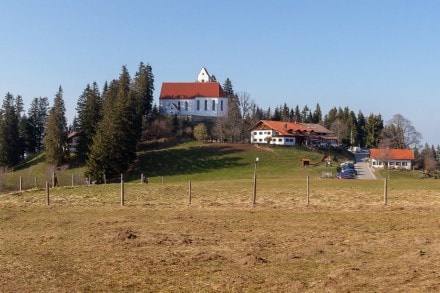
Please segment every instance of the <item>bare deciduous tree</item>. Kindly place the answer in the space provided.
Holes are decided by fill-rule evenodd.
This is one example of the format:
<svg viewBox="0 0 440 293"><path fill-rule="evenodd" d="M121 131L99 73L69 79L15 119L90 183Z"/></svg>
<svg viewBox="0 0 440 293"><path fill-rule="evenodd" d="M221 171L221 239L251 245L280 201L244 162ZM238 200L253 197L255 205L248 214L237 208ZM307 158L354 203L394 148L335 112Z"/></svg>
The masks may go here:
<svg viewBox="0 0 440 293"><path fill-rule="evenodd" d="M387 148L404 149L416 146L420 143L422 136L419 132L417 132L411 122L401 114L395 114L392 119L388 121L386 125L383 129L381 134L380 145L381 148Z"/></svg>
<svg viewBox="0 0 440 293"><path fill-rule="evenodd" d="M240 132L242 141L246 140L247 136L247 131L252 125L256 123L256 122L252 114L255 107L255 102L251 99L249 94L246 92L241 92L238 96L238 105L240 110L241 116L240 122L241 126Z"/></svg>
<svg viewBox="0 0 440 293"><path fill-rule="evenodd" d="M331 124L330 129L330 130L334 132L338 140L339 145L342 141L348 129L347 124L342 121L343 120L337 119Z"/></svg>

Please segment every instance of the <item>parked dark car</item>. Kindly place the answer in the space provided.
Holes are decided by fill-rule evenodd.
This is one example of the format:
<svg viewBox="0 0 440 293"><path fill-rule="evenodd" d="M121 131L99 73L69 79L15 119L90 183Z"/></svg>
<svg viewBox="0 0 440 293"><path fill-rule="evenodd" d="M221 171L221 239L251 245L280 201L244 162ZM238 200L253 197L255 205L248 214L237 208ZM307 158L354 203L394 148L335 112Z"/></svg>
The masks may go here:
<svg viewBox="0 0 440 293"><path fill-rule="evenodd" d="M343 169L342 168L341 173L348 173L352 174L357 175L357 170L356 170L353 168L345 168L347 169Z"/></svg>
<svg viewBox="0 0 440 293"><path fill-rule="evenodd" d="M339 173L335 176L339 179L355 179L356 177L357 176L351 173L341 173L343 172Z"/></svg>
<svg viewBox="0 0 440 293"><path fill-rule="evenodd" d="M341 172L336 175L337 178L342 179L352 179L356 178L357 172L355 169L343 169Z"/></svg>
<svg viewBox="0 0 440 293"><path fill-rule="evenodd" d="M342 164L341 163L341 168L342 170L347 169L355 169L354 164L355 163L350 162L346 162Z"/></svg>

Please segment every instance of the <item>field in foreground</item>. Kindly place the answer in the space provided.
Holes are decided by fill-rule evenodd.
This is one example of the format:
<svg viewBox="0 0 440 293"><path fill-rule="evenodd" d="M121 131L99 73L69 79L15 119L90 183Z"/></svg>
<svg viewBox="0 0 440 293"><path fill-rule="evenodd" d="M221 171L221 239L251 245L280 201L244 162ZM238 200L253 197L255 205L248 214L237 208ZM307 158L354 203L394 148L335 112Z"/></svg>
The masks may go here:
<svg viewBox="0 0 440 293"><path fill-rule="evenodd" d="M187 183L125 184L126 206L119 206L120 185L116 184L51 190L51 206L45 206L45 194L43 190L0 196L0 292L43 291L47 292L72 291L271 291L308 292L331 291L338 292L361 291L439 291L440 286L440 189L437 182L428 180L390 181L388 206L383 204L383 181L346 181L313 179L310 184L311 204L306 205L304 180L259 180L256 206L251 205L252 180L206 181L193 183L192 205L188 204Z"/></svg>

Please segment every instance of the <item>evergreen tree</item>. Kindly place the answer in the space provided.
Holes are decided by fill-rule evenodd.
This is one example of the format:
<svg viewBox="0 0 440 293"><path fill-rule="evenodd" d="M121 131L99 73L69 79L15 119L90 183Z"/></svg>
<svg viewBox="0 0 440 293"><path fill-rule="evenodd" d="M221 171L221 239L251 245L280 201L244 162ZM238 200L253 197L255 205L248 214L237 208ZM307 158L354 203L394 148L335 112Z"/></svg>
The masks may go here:
<svg viewBox="0 0 440 293"><path fill-rule="evenodd" d="M27 143L28 125L28 119L26 115L25 114L21 116L20 115L19 126L19 133L20 147L19 152L22 159L24 159L24 156L28 147Z"/></svg>
<svg viewBox="0 0 440 293"><path fill-rule="evenodd" d="M279 107L276 107L274 110L274 111L273 115L272 120L276 121L280 121L282 120L281 111Z"/></svg>
<svg viewBox="0 0 440 293"><path fill-rule="evenodd" d="M366 135L365 146L369 148L379 147L378 146L381 132L383 128L383 121L381 115L375 115L371 113L368 118L365 124L365 129Z"/></svg>
<svg viewBox="0 0 440 293"><path fill-rule="evenodd" d="M310 110L306 104L303 108L302 112L301 113L301 122L308 123L309 121L308 122L309 114Z"/></svg>
<svg viewBox="0 0 440 293"><path fill-rule="evenodd" d="M357 139L358 135L357 131L358 131L357 119L355 114L352 110L351 112L350 110L348 118L346 121L347 127L348 125L346 140L347 138L347 142L351 145L358 145L358 143Z"/></svg>
<svg viewBox="0 0 440 293"><path fill-rule="evenodd" d="M239 98L234 92L233 87L231 80L227 78L223 85L223 90L225 94L228 99L228 117L220 117L216 119L214 129L214 133L217 138L221 140L228 140L232 142L236 142L239 138L241 133L240 128L242 124L242 117L240 105Z"/></svg>
<svg viewBox="0 0 440 293"><path fill-rule="evenodd" d="M438 170L440 170L440 145L438 145L436 151L437 167Z"/></svg>
<svg viewBox="0 0 440 293"><path fill-rule="evenodd" d="M152 109L153 102L154 82L154 76L152 72L152 67L148 64L146 65L142 62L140 62L138 70L136 73L133 83L133 88L134 94L140 106L139 110L142 116L147 117L150 113Z"/></svg>
<svg viewBox="0 0 440 293"><path fill-rule="evenodd" d="M112 81L104 93L103 110L102 120L98 123L95 137L94 137L89 156L86 163L87 169L86 173L92 176L97 180L102 180L104 175L108 178L113 178L125 172L131 163L136 157L136 147L138 139L138 129L136 123L139 123L139 104L134 93L130 88L131 81L130 76L125 66L123 66L119 79Z"/></svg>
<svg viewBox="0 0 440 293"><path fill-rule="evenodd" d="M34 98L28 111L28 115L25 139L26 143L26 150L30 153L35 153L41 151L43 148L43 142L48 111L49 106L47 97L41 97L39 98Z"/></svg>
<svg viewBox="0 0 440 293"><path fill-rule="evenodd" d="M16 106L18 106L17 101L11 93L7 93L3 101L1 112L1 117L0 124L1 128L0 135L0 164L5 167L11 167L15 165L19 162L21 155L20 148L21 150L21 143L19 133L19 115L18 111L21 109Z"/></svg>
<svg viewBox="0 0 440 293"><path fill-rule="evenodd" d="M315 110L313 113L312 120L311 122L314 123L321 123L322 121L322 113L319 103L317 103Z"/></svg>
<svg viewBox="0 0 440 293"><path fill-rule="evenodd" d="M286 122L290 120L289 118L289 114L290 110L286 103L284 103L283 107L281 109L281 114L280 112L281 117L281 121L282 121Z"/></svg>
<svg viewBox="0 0 440 293"><path fill-rule="evenodd" d="M333 123L334 122L338 119L337 116L338 111L336 107L333 107L325 117L324 120L324 126L329 129Z"/></svg>
<svg viewBox="0 0 440 293"><path fill-rule="evenodd" d="M19 95L17 95L15 102L16 114L17 112L19 122L18 123L18 131L19 135L18 140L19 141L18 146L18 150L20 157L21 159L22 157L23 160L26 149L26 135L27 123L27 119L26 115L22 114L24 111L24 107L23 98Z"/></svg>
<svg viewBox="0 0 440 293"><path fill-rule="evenodd" d="M87 159L96 129L98 123L101 119L102 113L102 99L95 81L92 86L88 85L79 98L77 104L77 109L78 118L75 119L77 125L76 130L79 134L78 143L76 147L76 153L79 160L84 161Z"/></svg>
<svg viewBox="0 0 440 293"><path fill-rule="evenodd" d="M61 85L54 99L54 103L52 107L49 111L46 124L46 131L44 139L44 145L46 157L46 160L50 163L58 166L67 161L68 157L67 136L67 123L65 115L65 107L63 97L63 93Z"/></svg>
<svg viewBox="0 0 440 293"><path fill-rule="evenodd" d="M366 121L364 116L362 112L360 111L359 110L357 117L357 137L356 139L359 146L363 147L365 146L366 138L366 132L365 127Z"/></svg>
<svg viewBox="0 0 440 293"><path fill-rule="evenodd" d="M294 112L294 116L293 121L296 122L302 122L300 109L299 106L300 105L296 105Z"/></svg>
<svg viewBox="0 0 440 293"><path fill-rule="evenodd" d="M223 90L225 93L227 97L231 97L234 96L234 92L231 80L228 78L227 78L224 83L223 86Z"/></svg>

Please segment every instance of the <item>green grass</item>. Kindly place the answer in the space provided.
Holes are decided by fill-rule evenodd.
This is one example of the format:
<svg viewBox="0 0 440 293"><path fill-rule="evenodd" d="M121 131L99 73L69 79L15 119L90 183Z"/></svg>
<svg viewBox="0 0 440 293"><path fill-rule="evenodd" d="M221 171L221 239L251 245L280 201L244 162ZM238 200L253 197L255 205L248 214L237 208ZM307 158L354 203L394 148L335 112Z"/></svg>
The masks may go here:
<svg viewBox="0 0 440 293"><path fill-rule="evenodd" d="M249 179L253 178L255 157L260 158L257 167L257 177L261 179L302 180L308 176L312 178L317 178L324 172L330 172L335 175L337 166L343 161L350 159L343 154L332 152L313 152L304 148L255 146L246 144L206 144L190 141L167 146L158 144L138 153L138 159L125 177L125 182L139 182L142 173L147 177L151 183L172 182ZM12 172L4 172L0 174L0 189L4 192L19 190L20 175L22 177L23 189L43 188L46 181L50 182L52 171L56 172L58 180L60 186L72 186L72 177L75 185L83 185L85 181L84 173L85 168L71 168L67 165L55 168L45 162L44 155L40 154L30 158L20 165ZM379 179L388 177L393 180L402 180L402 185L422 178L422 174L418 172L392 171L381 171L377 173ZM326 168L322 160L329 156L332 160L332 167ZM309 159L312 163L307 167L302 167L301 159ZM423 181L433 181L427 179Z"/></svg>
<svg viewBox="0 0 440 293"><path fill-rule="evenodd" d="M144 151L140 153L136 171L130 174L131 179L139 178L137 174L142 172L154 182L160 182L163 175L167 181L175 182L193 180L212 180L247 179L252 178L253 174L255 158L258 157L257 173L259 178L272 178L318 176L321 172L330 170L335 174L336 168L325 168L322 159L327 156L337 159L334 166L346 158L340 155L332 153L319 153L301 148L271 147L242 144L243 145L221 144L202 144L194 142L180 144L171 148ZM311 166L303 169L301 159L311 159Z"/></svg>

